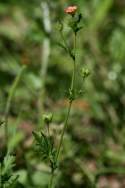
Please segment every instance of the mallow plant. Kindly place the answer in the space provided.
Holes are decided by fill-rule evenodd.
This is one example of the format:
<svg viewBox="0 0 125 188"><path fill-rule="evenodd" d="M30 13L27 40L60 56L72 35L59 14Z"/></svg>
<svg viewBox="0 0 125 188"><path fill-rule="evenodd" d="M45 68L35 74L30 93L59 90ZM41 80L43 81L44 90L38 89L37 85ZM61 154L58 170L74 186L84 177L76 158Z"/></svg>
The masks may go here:
<svg viewBox="0 0 125 188"><path fill-rule="evenodd" d="M67 113L64 122L63 128L61 133L59 142L57 146L55 146L52 138L50 135L49 130L50 124L52 121L53 116L51 113L43 116L45 117L43 117L48 130L46 134L43 130L40 132L36 132L34 131L33 133L38 150L36 151L39 153L43 160L44 160L49 164L51 169L50 180L48 184L48 188L50 188L54 187L54 185L53 181L56 174L55 172L58 170L59 162L59 157L61 153L61 149L63 144L64 135L66 131L68 124L69 119L72 106L74 100L76 100L79 95L79 93L83 93L81 89L80 90L76 89L76 78L78 62L77 61L77 41L78 33L82 28L81 22L82 18L82 14L78 12L78 10L77 6L68 6L64 11L64 12L69 18L68 26L70 29L73 36L73 48L71 47L70 46L64 36L64 26L63 22L59 21L59 30L62 41L63 42L58 44L66 51L66 53L71 57L72 61L72 71L71 82L67 92L68 94L68 101ZM84 81L89 75L89 71L87 68L83 67L81 71L81 75Z"/></svg>

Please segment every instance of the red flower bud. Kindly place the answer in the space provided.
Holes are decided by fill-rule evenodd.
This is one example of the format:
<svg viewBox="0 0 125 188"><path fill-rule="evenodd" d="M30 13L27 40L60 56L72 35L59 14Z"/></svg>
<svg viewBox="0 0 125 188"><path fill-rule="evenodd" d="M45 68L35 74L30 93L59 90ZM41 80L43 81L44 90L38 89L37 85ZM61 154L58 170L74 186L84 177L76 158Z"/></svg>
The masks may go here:
<svg viewBox="0 0 125 188"><path fill-rule="evenodd" d="M64 11L65 13L70 14L75 14L75 13L77 10L77 6L70 6L64 9Z"/></svg>

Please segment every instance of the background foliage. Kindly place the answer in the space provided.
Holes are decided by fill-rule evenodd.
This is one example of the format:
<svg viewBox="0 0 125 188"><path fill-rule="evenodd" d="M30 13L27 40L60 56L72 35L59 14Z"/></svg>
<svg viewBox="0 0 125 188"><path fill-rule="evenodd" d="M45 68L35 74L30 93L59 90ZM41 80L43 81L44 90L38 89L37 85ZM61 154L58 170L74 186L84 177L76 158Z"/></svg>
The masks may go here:
<svg viewBox="0 0 125 188"><path fill-rule="evenodd" d="M125 67L124 63L125 57L125 0L73 0L56 0L46 1L49 7L51 20L52 29L49 35L44 28L44 18L40 0L21 1L15 0L1 0L0 3L0 116L2 120L4 114L7 98L14 79L19 73L23 64L27 64L27 68L17 88L12 101L9 116L9 124L10 138L9 147L12 154L16 155L16 165L13 172L19 175L18 184L16 187L46 187L49 176L49 170L37 155L34 150L32 132L34 129L38 129L40 116L39 109L39 101L42 100L44 112L52 111L54 118L51 127L51 134L55 135L55 141L58 142L58 136L56 136L60 131L65 115L67 104L66 95L66 91L69 86L72 67L72 63L69 57L66 55L64 50L59 47L60 38L57 25L59 19L67 22L67 18L63 11L67 5L76 4L83 16L83 22L84 28L79 32L77 45L78 45L77 55L79 64L78 72L82 66L90 68L91 74L85 85L85 94L81 98L76 100L74 104L67 132L64 142L63 154L61 158L60 172L56 178L57 187L64 188L68 188L72 186L77 188L84 187L93 187L93 182L97 187L123 188L125 185L125 138L125 109ZM50 43L50 54L44 88L41 74L43 53L43 43L46 37ZM3 132L3 127L1 127L0 136L0 158L2 163L5 150ZM70 45L72 45L70 31L66 27L65 36ZM83 85L82 81L77 77L77 87L79 88ZM41 100L41 90L44 90L44 94Z"/></svg>

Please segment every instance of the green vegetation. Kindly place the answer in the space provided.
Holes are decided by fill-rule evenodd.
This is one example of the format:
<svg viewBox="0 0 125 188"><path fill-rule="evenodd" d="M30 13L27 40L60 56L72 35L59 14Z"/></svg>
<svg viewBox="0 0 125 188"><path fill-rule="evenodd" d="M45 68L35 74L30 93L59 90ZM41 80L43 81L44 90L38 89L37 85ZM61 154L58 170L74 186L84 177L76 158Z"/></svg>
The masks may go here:
<svg viewBox="0 0 125 188"><path fill-rule="evenodd" d="M0 3L0 188L47 188L50 179L51 171L51 167L55 168L53 183L53 188L68 188L72 187L79 188L125 188L125 171L124 167L125 163L125 129L124 125L125 121L125 67L124 63L125 57L125 2L122 0L73 0L69 1L63 0L20 0L1 0ZM73 36L70 29L67 25L69 22L69 16L64 12L64 8L70 5L74 5L78 6L78 10L82 15L81 28L77 35L77 47L76 51L77 65L77 73L75 78L76 98L73 102L67 128L65 132L59 158L58 164L55 164L56 148L58 148L60 138L67 112L69 98L69 94L75 91L69 90L72 77L73 64L72 60L75 51L70 51L70 57L67 52L66 43L73 50ZM64 37L67 41L62 41L62 36L59 34L63 27L61 23L64 23ZM72 28L74 23L70 23ZM49 139L45 136L49 134ZM85 82L86 75L88 77Z"/></svg>

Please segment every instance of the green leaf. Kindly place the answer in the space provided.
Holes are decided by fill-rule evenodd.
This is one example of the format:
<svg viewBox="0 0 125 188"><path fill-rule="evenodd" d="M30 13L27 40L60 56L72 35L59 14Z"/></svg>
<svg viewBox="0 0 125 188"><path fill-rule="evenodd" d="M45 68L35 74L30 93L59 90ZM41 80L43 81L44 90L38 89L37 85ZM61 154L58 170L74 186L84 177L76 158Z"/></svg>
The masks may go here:
<svg viewBox="0 0 125 188"><path fill-rule="evenodd" d="M14 164L15 160L15 157L10 155L6 155L8 156L5 156L3 163L4 167L2 173L3 175L7 174L11 172L13 167L15 166L15 162Z"/></svg>
<svg viewBox="0 0 125 188"><path fill-rule="evenodd" d="M65 47L66 46L59 42L56 44L62 48L67 51L67 48Z"/></svg>
<svg viewBox="0 0 125 188"><path fill-rule="evenodd" d="M34 137L36 141L36 144L38 148L37 147L37 152L39 153L42 158L42 160L44 160L50 163L51 168L54 169L56 168L56 159L55 161L56 155L56 148L55 150L54 145L51 139L52 138L47 137L44 133L41 132L41 134L34 132L33 133Z"/></svg>
<svg viewBox="0 0 125 188"><path fill-rule="evenodd" d="M15 165L15 157L8 154L4 157L4 159L3 163L0 163L1 170L0 173L1 181L3 185L4 188L11 188L15 187L15 185L19 176L20 175L17 175L13 174L13 168Z"/></svg>

